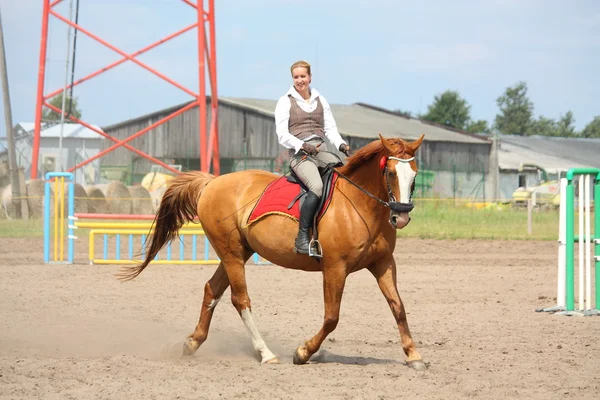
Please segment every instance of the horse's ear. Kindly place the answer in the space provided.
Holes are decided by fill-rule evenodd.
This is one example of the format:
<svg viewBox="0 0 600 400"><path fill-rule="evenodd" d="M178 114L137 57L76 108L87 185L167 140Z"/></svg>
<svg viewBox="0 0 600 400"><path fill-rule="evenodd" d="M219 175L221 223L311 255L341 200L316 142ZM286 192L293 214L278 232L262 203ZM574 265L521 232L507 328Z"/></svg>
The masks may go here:
<svg viewBox="0 0 600 400"><path fill-rule="evenodd" d="M412 150L414 152L419 148L422 143L423 140L425 135L423 134L422 134L419 139L409 143L409 146Z"/></svg>
<svg viewBox="0 0 600 400"><path fill-rule="evenodd" d="M394 152L394 149L392 145L389 144L388 140L384 138L381 134L378 134L382 143L383 147L391 154L395 153Z"/></svg>

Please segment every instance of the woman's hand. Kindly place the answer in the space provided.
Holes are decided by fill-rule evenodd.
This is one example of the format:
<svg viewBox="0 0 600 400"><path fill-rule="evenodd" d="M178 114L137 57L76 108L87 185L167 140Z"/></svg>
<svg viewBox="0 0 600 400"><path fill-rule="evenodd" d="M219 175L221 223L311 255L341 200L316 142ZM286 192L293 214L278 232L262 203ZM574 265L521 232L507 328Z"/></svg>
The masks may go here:
<svg viewBox="0 0 600 400"><path fill-rule="evenodd" d="M318 148L313 145L305 142L304 144L303 144L301 149L308 154L313 156L318 154Z"/></svg>
<svg viewBox="0 0 600 400"><path fill-rule="evenodd" d="M345 143L340 145L339 150L340 151L346 155L348 158L350 155L350 147L346 144Z"/></svg>

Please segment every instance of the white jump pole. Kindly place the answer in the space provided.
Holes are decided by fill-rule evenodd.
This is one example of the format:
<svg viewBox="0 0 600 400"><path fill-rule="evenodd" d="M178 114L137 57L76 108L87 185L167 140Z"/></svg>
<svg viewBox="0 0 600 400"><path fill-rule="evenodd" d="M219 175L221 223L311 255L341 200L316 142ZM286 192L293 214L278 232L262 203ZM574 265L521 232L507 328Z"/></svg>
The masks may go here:
<svg viewBox="0 0 600 400"><path fill-rule="evenodd" d="M586 300L585 302L587 310L591 310L592 306L591 283L592 279L591 270L591 200L590 193L591 189L590 182L590 174L585 174L585 189L584 193L585 203L585 224L586 222L585 231L585 260ZM595 236L600 233L595 232Z"/></svg>
<svg viewBox="0 0 600 400"><path fill-rule="evenodd" d="M584 194L584 190L585 186L584 181L584 175L579 175L579 186L578 190L579 196L578 206L579 214L579 236L578 240L579 260L579 275L578 279L579 293L579 297L578 302L579 306L579 310L584 310L584 215L585 211L584 206L585 201Z"/></svg>
<svg viewBox="0 0 600 400"><path fill-rule="evenodd" d="M564 309L566 305L566 196L567 178L560 178L560 194L559 217L559 227L558 250L558 263L557 286L557 308L561 308Z"/></svg>

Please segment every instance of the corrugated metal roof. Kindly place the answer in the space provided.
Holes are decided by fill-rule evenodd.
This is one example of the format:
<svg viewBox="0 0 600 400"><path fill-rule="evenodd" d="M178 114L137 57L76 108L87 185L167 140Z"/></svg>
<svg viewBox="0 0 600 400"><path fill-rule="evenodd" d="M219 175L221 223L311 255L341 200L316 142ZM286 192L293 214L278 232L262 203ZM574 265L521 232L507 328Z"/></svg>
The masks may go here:
<svg viewBox="0 0 600 400"><path fill-rule="evenodd" d="M358 104L345 105L331 104L332 111L340 133L353 137L370 138L377 138L379 133L387 137L401 137L411 141L425 134L426 141L441 141L471 143L483 143L488 142L487 138L457 132L413 119L406 118L390 112ZM273 117L277 100L224 97L219 100L230 104L251 109Z"/></svg>
<svg viewBox="0 0 600 400"><path fill-rule="evenodd" d="M101 139L103 139L103 136L92 130L80 124L69 123L65 123L63 130L63 138ZM59 123L46 127L41 130L41 137L46 138L59 138L61 134L61 124ZM34 123L26 122L22 122L17 125L20 134L32 134L35 126ZM103 130L99 126L92 124L89 125L99 130Z"/></svg>
<svg viewBox="0 0 600 400"><path fill-rule="evenodd" d="M533 136L499 135L500 146L498 156L500 169L517 169L521 163L533 163L547 169L558 169L567 170L571 168L600 168L600 139L568 138Z"/></svg>

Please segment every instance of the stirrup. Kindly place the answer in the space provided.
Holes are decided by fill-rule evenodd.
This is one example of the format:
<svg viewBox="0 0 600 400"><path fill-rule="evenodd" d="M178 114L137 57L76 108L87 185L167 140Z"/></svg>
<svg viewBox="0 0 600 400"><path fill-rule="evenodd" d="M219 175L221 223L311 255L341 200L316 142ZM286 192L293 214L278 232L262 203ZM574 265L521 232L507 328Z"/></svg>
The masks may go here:
<svg viewBox="0 0 600 400"><path fill-rule="evenodd" d="M322 247L319 241L314 239L310 239L312 240L309 243L309 256L317 258L322 258L323 254Z"/></svg>

